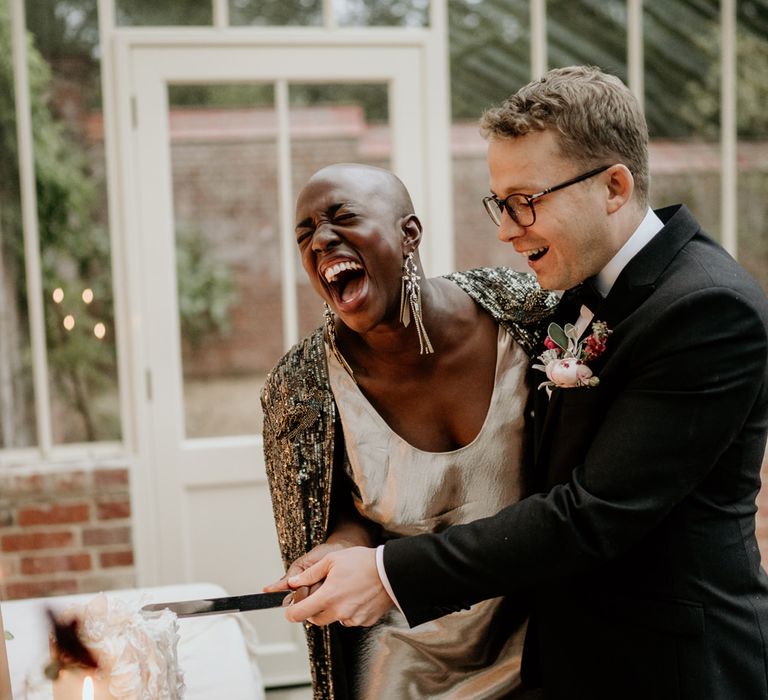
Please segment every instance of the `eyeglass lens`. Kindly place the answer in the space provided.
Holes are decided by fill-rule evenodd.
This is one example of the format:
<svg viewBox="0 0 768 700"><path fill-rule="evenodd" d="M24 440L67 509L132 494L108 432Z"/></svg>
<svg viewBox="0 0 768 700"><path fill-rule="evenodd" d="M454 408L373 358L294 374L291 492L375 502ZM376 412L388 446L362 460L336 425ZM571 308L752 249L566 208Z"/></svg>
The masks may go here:
<svg viewBox="0 0 768 700"><path fill-rule="evenodd" d="M495 224L501 225L502 213L505 208L512 219L519 225L524 227L529 226L534 222L534 213L532 205L523 195L512 195L505 200L501 200L495 197L486 197L483 201L486 210Z"/></svg>

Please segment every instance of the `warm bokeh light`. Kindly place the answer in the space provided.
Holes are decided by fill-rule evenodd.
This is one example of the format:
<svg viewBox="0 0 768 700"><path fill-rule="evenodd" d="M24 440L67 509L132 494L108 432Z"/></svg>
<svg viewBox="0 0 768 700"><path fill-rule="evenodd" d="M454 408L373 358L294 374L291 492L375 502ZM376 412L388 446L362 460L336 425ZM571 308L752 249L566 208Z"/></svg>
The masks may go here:
<svg viewBox="0 0 768 700"><path fill-rule="evenodd" d="M100 340L104 338L106 333L106 328L104 323L99 322L94 325L93 332L96 338Z"/></svg>
<svg viewBox="0 0 768 700"><path fill-rule="evenodd" d="M62 288L56 288L52 294L53 301L58 304L62 302L64 298L64 292Z"/></svg>
<svg viewBox="0 0 768 700"><path fill-rule="evenodd" d="M68 314L63 320L64 327L67 331L71 331L75 325L75 320L73 314Z"/></svg>
<svg viewBox="0 0 768 700"><path fill-rule="evenodd" d="M87 288L82 291L82 299L84 303L89 304L93 301L94 297L93 289Z"/></svg>

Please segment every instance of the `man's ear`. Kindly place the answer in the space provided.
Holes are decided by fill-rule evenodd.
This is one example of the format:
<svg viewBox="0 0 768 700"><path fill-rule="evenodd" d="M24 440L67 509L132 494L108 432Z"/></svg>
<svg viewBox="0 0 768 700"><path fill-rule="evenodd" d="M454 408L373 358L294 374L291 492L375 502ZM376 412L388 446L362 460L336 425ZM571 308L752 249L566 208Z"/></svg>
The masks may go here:
<svg viewBox="0 0 768 700"><path fill-rule="evenodd" d="M400 227L403 234L402 246L404 255L414 252L418 247L420 243L422 235L422 226L420 221L415 214L408 214L400 220Z"/></svg>
<svg viewBox="0 0 768 700"><path fill-rule="evenodd" d="M608 197L606 201L607 213L612 214L622 208L632 197L634 190L634 179L632 174L628 168L622 164L616 164L607 170L608 180Z"/></svg>

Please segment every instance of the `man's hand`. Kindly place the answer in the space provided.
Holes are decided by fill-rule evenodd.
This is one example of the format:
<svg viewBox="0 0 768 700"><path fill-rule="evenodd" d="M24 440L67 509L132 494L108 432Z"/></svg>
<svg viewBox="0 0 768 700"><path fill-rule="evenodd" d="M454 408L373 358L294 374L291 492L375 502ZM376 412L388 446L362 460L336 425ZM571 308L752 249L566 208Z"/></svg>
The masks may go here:
<svg viewBox="0 0 768 700"><path fill-rule="evenodd" d="M312 587L322 582L308 597L286 608L286 619L293 622L307 621L320 626L338 621L347 626L372 626L393 606L393 602L382 585L377 570L375 549L363 547L353 547L331 553L299 574L289 577L287 581L289 587L294 590L304 587Z"/></svg>
<svg viewBox="0 0 768 700"><path fill-rule="evenodd" d="M328 542L319 545L295 560L289 567L285 575L276 582L264 586L263 592L292 591L292 595L286 597L284 606L301 601L320 586L319 582L310 587L302 586L292 590L288 583L288 578L299 574L320 561L327 554L348 548L350 546L340 542L334 543Z"/></svg>
<svg viewBox="0 0 768 700"><path fill-rule="evenodd" d="M342 515L325 543L320 544L295 560L289 567L285 575L277 581L264 587L263 591L267 592L290 591L287 579L299 574L318 562L327 554L355 546L372 546L374 542L370 524L358 517ZM292 595L285 597L284 606L301 601L320 586L319 581L310 587L304 586L294 589Z"/></svg>

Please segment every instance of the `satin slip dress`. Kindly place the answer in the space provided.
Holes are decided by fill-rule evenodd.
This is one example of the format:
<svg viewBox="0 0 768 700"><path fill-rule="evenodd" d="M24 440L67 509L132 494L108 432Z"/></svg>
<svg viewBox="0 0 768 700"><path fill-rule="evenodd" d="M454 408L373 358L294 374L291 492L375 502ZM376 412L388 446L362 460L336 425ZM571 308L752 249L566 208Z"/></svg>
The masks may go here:
<svg viewBox="0 0 768 700"><path fill-rule="evenodd" d="M430 453L414 447L396 434L372 406L332 353L327 351L330 383L341 417L355 505L362 516L381 525L385 539L443 530L453 524L465 523L491 515L520 498L523 427L527 388L524 380L530 358L505 330L499 327L494 387L486 418L476 438L464 447L448 452ZM468 700L529 697L520 687L520 661L526 619L523 605L505 597L475 603L471 608L410 628L399 610L394 610L374 627L365 630L357 652L354 677L355 697L364 700Z"/></svg>

